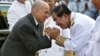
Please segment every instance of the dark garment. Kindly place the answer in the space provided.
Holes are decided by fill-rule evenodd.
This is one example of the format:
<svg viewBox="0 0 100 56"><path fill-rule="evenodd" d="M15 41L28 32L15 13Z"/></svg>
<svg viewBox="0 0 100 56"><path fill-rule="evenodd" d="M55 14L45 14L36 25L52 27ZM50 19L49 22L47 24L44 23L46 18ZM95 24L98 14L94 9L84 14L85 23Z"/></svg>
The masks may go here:
<svg viewBox="0 0 100 56"><path fill-rule="evenodd" d="M40 50L41 49L48 48L52 45L51 44L50 38L49 40L47 36L43 36L42 32L43 34L43 24L39 24L38 29L33 18L32 14L28 14L28 15L24 17L17 22L13 28L11 32L8 36L1 49L1 52L2 56L35 56L36 51Z"/></svg>

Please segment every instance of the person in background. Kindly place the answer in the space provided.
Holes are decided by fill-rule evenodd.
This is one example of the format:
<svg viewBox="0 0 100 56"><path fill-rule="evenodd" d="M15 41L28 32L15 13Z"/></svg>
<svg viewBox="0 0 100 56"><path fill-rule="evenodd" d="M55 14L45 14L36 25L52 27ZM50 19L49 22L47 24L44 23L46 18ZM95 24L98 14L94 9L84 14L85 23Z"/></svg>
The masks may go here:
<svg viewBox="0 0 100 56"><path fill-rule="evenodd" d="M9 26L9 30L11 31L16 22L21 18L25 16L29 13L31 12L31 5L29 1L25 0L15 0L10 7L7 14L7 18Z"/></svg>
<svg viewBox="0 0 100 56"><path fill-rule="evenodd" d="M69 1L70 0L60 0L60 2L65 3L67 6L69 2Z"/></svg>
<svg viewBox="0 0 100 56"><path fill-rule="evenodd" d="M35 0L29 0L30 4L32 5L33 4Z"/></svg>
<svg viewBox="0 0 100 56"><path fill-rule="evenodd" d="M70 0L68 4L68 8L72 11L74 12L78 12L82 13L84 10L84 2L83 2L80 0L76 0L72 1Z"/></svg>
<svg viewBox="0 0 100 56"><path fill-rule="evenodd" d="M91 1L92 0L85 0L81 1L84 2L84 11L82 13L91 17L94 19L96 19L96 18L98 14L96 10Z"/></svg>
<svg viewBox="0 0 100 56"><path fill-rule="evenodd" d="M96 19L96 18L98 15L96 10L91 1L92 0L78 0L72 1L70 0L68 4L68 8L72 11L82 13L88 16L94 18L92 19Z"/></svg>
<svg viewBox="0 0 100 56"><path fill-rule="evenodd" d="M3 47L2 45L0 52L1 50L1 55L4 56L35 56L36 51L38 51L38 50L51 47L51 40L47 34L44 34L43 36L43 24L45 20L48 16L49 12L49 7L48 3L45 2L40 0L37 0L37 2L36 0L32 6L31 13L30 13L22 18L18 21L17 22L14 26L12 30L5 41L3 45Z"/></svg>
<svg viewBox="0 0 100 56"><path fill-rule="evenodd" d="M59 29L57 32L57 29L56 31L54 27L53 29L51 28L46 28L49 29L44 32L49 33L47 34L52 37L50 38L56 40L56 43L60 46L64 47L66 51L66 53L68 53L66 56L69 54L69 55L73 56L74 53L75 55L76 56L84 56L84 54L85 54L87 50L88 42L91 38L91 34L93 29L94 29L95 21L91 18L83 14L75 12L71 12L65 4L61 4L57 6L52 10L51 16L52 14L53 19L56 23L58 25L63 29L70 28L70 37L72 38L66 38L58 34L59 33Z"/></svg>
<svg viewBox="0 0 100 56"><path fill-rule="evenodd" d="M59 46L55 43L55 40L52 40L52 44L51 47L47 49L43 49L39 51L39 56L64 56L65 51L64 48ZM70 36L69 29L62 30L58 25L57 26L55 21L54 22L52 16L48 17L44 23L44 30L45 28L50 27L50 28L56 27L56 28L59 28L61 32L60 34L66 36L67 35L67 36ZM50 12L58 4L60 4L58 3L59 2L58 0L43 0L48 3L50 7ZM66 31L65 30L66 30ZM64 31L65 31L65 32Z"/></svg>
<svg viewBox="0 0 100 56"><path fill-rule="evenodd" d="M92 2L95 7L99 13L99 16L97 17L95 27L93 31L91 40L89 42L89 46L85 56L100 56L100 52L99 54L100 50L100 0L92 0Z"/></svg>

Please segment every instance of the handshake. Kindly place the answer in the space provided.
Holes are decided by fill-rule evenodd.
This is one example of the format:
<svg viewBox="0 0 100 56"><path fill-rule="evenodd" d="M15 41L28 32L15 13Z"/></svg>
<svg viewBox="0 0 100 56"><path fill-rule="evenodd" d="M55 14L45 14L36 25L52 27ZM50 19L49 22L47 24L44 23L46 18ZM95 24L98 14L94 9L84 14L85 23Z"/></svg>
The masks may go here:
<svg viewBox="0 0 100 56"><path fill-rule="evenodd" d="M57 28L51 28L49 27L44 29L44 34L48 35L51 39L56 39L60 34L60 30Z"/></svg>
<svg viewBox="0 0 100 56"><path fill-rule="evenodd" d="M54 39L57 45L64 47L64 42L66 39L66 42L69 38L68 37L64 37L60 35L60 30L57 28L48 28L50 27L44 29L44 33L50 37L52 39ZM74 52L70 50L66 51L65 50L64 56L75 56L73 55L74 53Z"/></svg>
<svg viewBox="0 0 100 56"><path fill-rule="evenodd" d="M46 28L45 27L44 32L45 34L51 38L49 39L54 39L57 45L58 44L60 46L64 46L64 43L65 39L69 39L60 35L60 30L57 28L48 28L50 27Z"/></svg>

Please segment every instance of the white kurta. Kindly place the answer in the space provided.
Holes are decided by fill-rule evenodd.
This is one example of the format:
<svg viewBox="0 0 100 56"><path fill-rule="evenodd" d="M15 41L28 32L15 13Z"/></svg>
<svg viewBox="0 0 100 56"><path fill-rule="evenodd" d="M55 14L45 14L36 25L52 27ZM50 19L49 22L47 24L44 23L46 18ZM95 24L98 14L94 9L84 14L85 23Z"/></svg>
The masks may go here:
<svg viewBox="0 0 100 56"><path fill-rule="evenodd" d="M92 32L92 37L90 41L89 42L89 47L87 53L86 51L86 56L100 56L100 16L99 16L96 21L95 27L93 33Z"/></svg>
<svg viewBox="0 0 100 56"><path fill-rule="evenodd" d="M48 49L43 49L39 51L39 56L64 56L64 51L66 51L64 50L64 47L61 47L57 45L55 42L55 40L52 40L52 45L51 48L48 48ZM62 29L59 26L56 25L56 23L53 21L52 17L49 17L45 22L44 24L44 26L46 26L44 27L45 28L45 27L51 27L52 28L52 27L56 27L59 28L61 32L60 34L62 35ZM65 36L67 35L67 36L69 36L69 30L66 31L65 30L63 30L63 33L66 33L66 35L63 34ZM68 34L67 34L68 33Z"/></svg>
<svg viewBox="0 0 100 56"><path fill-rule="evenodd" d="M31 9L31 5L28 0L27 2L26 0L25 4L22 4L17 1L14 1L8 11L7 18L9 26L10 31L11 30L16 22L23 17L29 13L30 13Z"/></svg>
<svg viewBox="0 0 100 56"><path fill-rule="evenodd" d="M70 33L71 39L69 40L65 40L64 44L65 50L71 50L75 51L75 56L84 56L85 53L87 49L88 44L88 40L89 41L91 37L90 38L91 34L91 33L94 27L95 23L95 21L91 18L85 15L78 13L72 12L71 14L71 18L74 22L74 23L70 28Z"/></svg>

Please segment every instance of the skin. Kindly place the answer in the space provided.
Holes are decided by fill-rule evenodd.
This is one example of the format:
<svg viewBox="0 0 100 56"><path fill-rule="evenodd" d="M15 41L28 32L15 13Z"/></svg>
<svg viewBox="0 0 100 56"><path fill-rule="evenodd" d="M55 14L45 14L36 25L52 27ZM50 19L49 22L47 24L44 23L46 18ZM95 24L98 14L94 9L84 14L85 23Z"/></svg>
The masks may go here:
<svg viewBox="0 0 100 56"><path fill-rule="evenodd" d="M69 28L70 26L70 16L65 14L64 13L62 17L57 17L57 16L54 12L52 15L53 19L56 23L58 25L62 28L65 29L65 28ZM57 28L46 28L45 31L48 35L48 37L49 35L51 39L56 39L56 37L60 35L60 30ZM51 11L54 7L56 2L60 1L58 0L53 1L55 0L43 0L45 1L49 4L50 8ZM67 0L65 0L65 1L66 1ZM55 33L56 33L56 34L55 35Z"/></svg>
<svg viewBox="0 0 100 56"><path fill-rule="evenodd" d="M70 26L70 16L65 14L62 15L62 17L58 17L54 12L52 15L53 19L56 23L58 25L62 28L65 29L65 28L69 28Z"/></svg>
<svg viewBox="0 0 100 56"><path fill-rule="evenodd" d="M45 30L44 30L48 35L49 36L53 39L53 37L56 37L60 34L60 30L57 28L51 28L47 27L49 28L45 28ZM43 0L48 3L50 7L50 12L55 6L56 2L59 2L59 0ZM55 33L56 33L56 34L55 35Z"/></svg>
<svg viewBox="0 0 100 56"><path fill-rule="evenodd" d="M40 1L40 3L37 7L36 9L32 9L32 14L36 19L39 23L44 23L44 21L48 18L49 12L49 7L48 3L44 2L45 1Z"/></svg>
<svg viewBox="0 0 100 56"><path fill-rule="evenodd" d="M60 35L60 30L57 28L46 28L45 31L46 32L48 36L50 36L51 39L56 39L57 36ZM56 33L56 34L55 35L55 33Z"/></svg>
<svg viewBox="0 0 100 56"><path fill-rule="evenodd" d="M16 0L19 2L23 4L25 4L25 1L27 0Z"/></svg>
<svg viewBox="0 0 100 56"><path fill-rule="evenodd" d="M93 5L94 5L97 10L100 10L100 0L92 0Z"/></svg>
<svg viewBox="0 0 100 56"><path fill-rule="evenodd" d="M52 15L54 20L56 20L56 24L60 26L61 28L66 29L64 28L69 28L70 27L70 23L69 16L68 16L64 14L65 15L61 17L57 17L56 14L53 13ZM43 0L48 3L50 7L50 9L51 11L54 7L57 1L58 2L60 1L58 0ZM66 0L64 1L68 2L68 0ZM66 19L67 17L69 19ZM61 19L60 20L60 18L61 18ZM66 20L66 23L65 21ZM69 25L66 25L67 24Z"/></svg>
<svg viewBox="0 0 100 56"><path fill-rule="evenodd" d="M59 17L54 13L52 13L53 20L55 21L57 25L64 29L67 28L71 27L70 26L70 15L63 14L61 17ZM50 29L52 28L46 28L45 32L49 35L51 39L56 39L58 35L59 37L60 33L59 29L55 28ZM55 33L56 33L56 34L55 35Z"/></svg>

